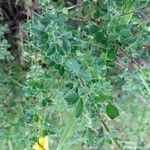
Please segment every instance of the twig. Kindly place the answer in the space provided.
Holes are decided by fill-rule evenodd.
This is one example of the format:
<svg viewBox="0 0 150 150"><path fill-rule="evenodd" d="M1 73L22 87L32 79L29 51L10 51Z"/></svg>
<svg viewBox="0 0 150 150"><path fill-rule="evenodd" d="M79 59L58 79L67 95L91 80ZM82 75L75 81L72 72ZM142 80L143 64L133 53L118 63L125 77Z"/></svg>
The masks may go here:
<svg viewBox="0 0 150 150"><path fill-rule="evenodd" d="M95 112L97 113L100 120L103 126L110 135L111 133L111 132L103 119L101 115L93 102L94 101L91 101L94 105L93 107ZM116 146L117 149L121 149L121 145L119 144L117 140L112 139L112 140ZM82 86L86 86L85 85L84 81L80 78L80 82ZM88 96L89 100L91 100L91 96L89 93Z"/></svg>
<svg viewBox="0 0 150 150"><path fill-rule="evenodd" d="M141 10L145 8L150 8L148 7L143 7L132 11L120 14L119 17L131 14L135 14L140 13Z"/></svg>
<svg viewBox="0 0 150 150"><path fill-rule="evenodd" d="M23 85L9 76L8 76L5 74L1 75L3 74L0 74L1 77L5 77L4 76L8 79L12 81L21 87L24 87L24 85ZM0 66L5 70L5 69L1 64Z"/></svg>
<svg viewBox="0 0 150 150"><path fill-rule="evenodd" d="M148 93L150 96L150 88L145 80L141 74L140 72L140 78Z"/></svg>
<svg viewBox="0 0 150 150"><path fill-rule="evenodd" d="M77 120L76 118L72 123L69 129L69 130L65 136L62 140L62 142L61 140L56 149L57 150L61 150L61 149L63 145L66 141L66 140L70 135L71 132L74 127Z"/></svg>
<svg viewBox="0 0 150 150"><path fill-rule="evenodd" d="M142 61L142 60L139 59L132 56L124 50L117 44L115 46L117 51L118 51L129 58L131 61L131 62L135 62L133 63L135 64L139 67L141 67L142 63L141 65Z"/></svg>
<svg viewBox="0 0 150 150"><path fill-rule="evenodd" d="M9 150L13 150L11 141L9 140L8 139L8 144Z"/></svg>
<svg viewBox="0 0 150 150"><path fill-rule="evenodd" d="M68 7L65 8L68 10L70 10L82 5L82 3L81 3Z"/></svg>
<svg viewBox="0 0 150 150"><path fill-rule="evenodd" d="M118 50L129 58L136 66L136 68L140 71L139 68L141 67L141 64L142 60L136 58L131 56L132 55L130 55L125 51L118 45L116 45L117 50ZM141 80L147 91L150 96L150 89L147 83L141 74L141 72L140 72L140 76L139 74ZM149 68L149 65L148 66Z"/></svg>
<svg viewBox="0 0 150 150"><path fill-rule="evenodd" d="M86 23L86 22L89 23L97 23L98 25L102 24L103 21L101 20L96 20L92 18L93 19L87 19L83 17L69 17L70 19L83 22Z"/></svg>

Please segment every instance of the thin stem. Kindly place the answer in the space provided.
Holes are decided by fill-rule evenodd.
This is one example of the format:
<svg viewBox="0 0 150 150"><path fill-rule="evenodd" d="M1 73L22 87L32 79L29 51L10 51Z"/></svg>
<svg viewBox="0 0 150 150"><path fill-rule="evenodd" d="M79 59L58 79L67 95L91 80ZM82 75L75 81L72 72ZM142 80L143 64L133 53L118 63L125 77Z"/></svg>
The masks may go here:
<svg viewBox="0 0 150 150"><path fill-rule="evenodd" d="M77 119L74 119L74 120L69 130L66 135L63 139L62 142L61 140L56 149L57 150L61 150L61 148L64 144L66 140L69 136L75 124Z"/></svg>
<svg viewBox="0 0 150 150"><path fill-rule="evenodd" d="M79 7L77 6L82 6L82 3L81 3L68 7L65 8L68 10L73 9Z"/></svg>
<svg viewBox="0 0 150 150"><path fill-rule="evenodd" d="M113 101L114 104L118 109L120 111L127 117L128 115L121 109L123 108L121 108Z"/></svg>
<svg viewBox="0 0 150 150"><path fill-rule="evenodd" d="M141 80L147 91L150 96L150 88L147 83L146 81L141 74L141 72L139 75Z"/></svg>
<svg viewBox="0 0 150 150"><path fill-rule="evenodd" d="M8 76L5 74L0 74L1 77L5 77L4 76L8 79L12 81L18 85L22 87L24 87L24 85L23 85L9 76ZM4 67L0 66L4 69L5 71Z"/></svg>
<svg viewBox="0 0 150 150"><path fill-rule="evenodd" d="M150 8L148 7L141 7L143 8L139 8L135 10L128 12L120 14L119 17L124 16L130 14L140 13L141 10L145 8Z"/></svg>
<svg viewBox="0 0 150 150"><path fill-rule="evenodd" d="M8 144L9 150L13 150L11 141L9 140L8 139Z"/></svg>
<svg viewBox="0 0 150 150"><path fill-rule="evenodd" d="M142 74L140 70L139 69L139 67L141 67L141 64L142 60L138 59L134 57L133 57L125 51L118 45L116 45L117 50L118 50L129 58L136 66L135 66L137 69L138 70L140 71L140 74L139 75L142 82L150 96L150 89L147 83L141 74ZM146 67L149 67L149 65L147 62L148 66Z"/></svg>
<svg viewBox="0 0 150 150"><path fill-rule="evenodd" d="M100 113L99 112L99 111L96 107L94 102L92 100L91 102L95 105L93 107L95 112L97 113L100 120L103 126L106 130L107 132L111 134L110 130L105 122L102 117ZM112 140L116 146L116 149L121 149L121 145L119 144L117 140L112 139ZM80 78L80 82L82 86L86 86L85 85L84 81ZM88 96L89 100L91 100L91 96L89 93Z"/></svg>

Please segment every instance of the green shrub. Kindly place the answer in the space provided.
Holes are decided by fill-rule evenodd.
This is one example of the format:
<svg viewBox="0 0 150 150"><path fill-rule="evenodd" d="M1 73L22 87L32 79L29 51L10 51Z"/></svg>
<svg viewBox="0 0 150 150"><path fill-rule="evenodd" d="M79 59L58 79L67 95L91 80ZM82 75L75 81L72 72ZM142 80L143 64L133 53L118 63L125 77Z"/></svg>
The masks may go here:
<svg viewBox="0 0 150 150"><path fill-rule="evenodd" d="M1 90L6 83L7 87L0 100L4 101L4 97L10 111L7 112L7 108L3 107L3 111L1 111L1 119L4 114L8 115L3 120L3 126L9 125L7 131L4 129L1 136L3 140L4 150L7 142L11 143L14 149L31 149L31 145L42 135L48 135L50 140L50 149L63 150L70 150L68 149L79 150L83 146L96 149L113 149L142 148L149 142L143 137L147 137L148 125L147 121L149 112L147 104L147 100L150 96L149 81L149 54L145 49L145 45L149 45L149 24L147 14L144 13L145 17L145 22L141 16L143 8L149 7L149 1L108 1L106 0L97 4L87 0L83 4L83 11L76 16L77 12L71 9L63 8L64 5L51 3L42 3L44 13L40 15L35 13L34 18L22 27L29 34L29 40L26 40L23 46L23 54L26 60L30 62L30 69L25 72L20 68L16 67L11 68L10 73L2 78ZM4 76L6 72L2 69ZM144 63L143 68L140 62ZM143 101L141 105L141 97ZM136 136L140 133L140 137Z"/></svg>

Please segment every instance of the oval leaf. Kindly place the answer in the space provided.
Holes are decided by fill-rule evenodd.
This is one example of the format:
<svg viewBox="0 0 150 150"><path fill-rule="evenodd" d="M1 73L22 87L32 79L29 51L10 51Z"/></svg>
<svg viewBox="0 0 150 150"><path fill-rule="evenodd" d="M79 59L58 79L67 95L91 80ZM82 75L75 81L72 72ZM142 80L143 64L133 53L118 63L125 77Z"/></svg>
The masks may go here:
<svg viewBox="0 0 150 150"><path fill-rule="evenodd" d="M117 51L115 50L109 50L107 54L107 57L112 60L116 58L117 54Z"/></svg>
<svg viewBox="0 0 150 150"><path fill-rule="evenodd" d="M79 98L79 97L78 93L74 92L70 93L65 97L65 99L69 105L71 105L77 102Z"/></svg>
<svg viewBox="0 0 150 150"><path fill-rule="evenodd" d="M66 64L65 64L69 71L74 72L72 73L76 73L79 72L80 68L80 66L78 62L76 60L72 59L68 59L66 62Z"/></svg>
<svg viewBox="0 0 150 150"><path fill-rule="evenodd" d="M76 110L76 115L77 119L82 113L83 109L83 103L82 99L80 99L77 105Z"/></svg>
<svg viewBox="0 0 150 150"><path fill-rule="evenodd" d="M96 33L97 33L99 29L98 26L93 24L94 25L91 25L89 29L91 33L95 34Z"/></svg>
<svg viewBox="0 0 150 150"><path fill-rule="evenodd" d="M113 100L113 97L110 95L108 95L101 93L99 95L95 97L95 99L101 102L103 102L107 100Z"/></svg>
<svg viewBox="0 0 150 150"><path fill-rule="evenodd" d="M112 119L117 118L115 117L119 116L119 112L117 108L113 105L110 103L106 106L106 112L109 118Z"/></svg>

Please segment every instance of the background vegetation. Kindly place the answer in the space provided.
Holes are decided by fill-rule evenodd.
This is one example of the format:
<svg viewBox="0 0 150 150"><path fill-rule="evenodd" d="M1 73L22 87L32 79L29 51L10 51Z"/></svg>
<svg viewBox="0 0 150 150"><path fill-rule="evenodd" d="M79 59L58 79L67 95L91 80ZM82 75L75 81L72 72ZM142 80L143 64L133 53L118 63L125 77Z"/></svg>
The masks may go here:
<svg viewBox="0 0 150 150"><path fill-rule="evenodd" d="M0 129L0 144L2 150L28 150L32 149L32 145L42 136L48 135L49 139L49 150L94 150L123 149L128 150L133 149L142 150L146 150L150 149L150 110L150 42L150 4L149 0L124 0L120 1L116 0L94 0L62 1L41 0L37 1L0 1L1 12L0 35Z"/></svg>

